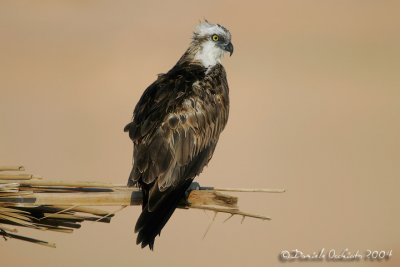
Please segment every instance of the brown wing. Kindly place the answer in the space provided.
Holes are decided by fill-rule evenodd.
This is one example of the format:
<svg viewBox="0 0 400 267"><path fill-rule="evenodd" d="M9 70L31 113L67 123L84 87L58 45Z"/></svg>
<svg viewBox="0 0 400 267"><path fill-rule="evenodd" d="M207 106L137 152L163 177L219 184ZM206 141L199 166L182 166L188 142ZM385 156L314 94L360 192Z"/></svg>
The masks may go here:
<svg viewBox="0 0 400 267"><path fill-rule="evenodd" d="M191 97L184 100L181 105L177 107L175 111L168 114L164 119L160 125L150 136L135 144L135 148L133 172L130 178L133 182L140 182L148 185L152 185L149 193L148 206L149 211L153 210L163 199L161 192L171 191L181 183L193 178L200 173L211 158L220 134L226 124L227 116L227 111L224 106L222 101L215 101L208 103L197 97ZM219 99L222 96L216 96L215 100Z"/></svg>
<svg viewBox="0 0 400 267"><path fill-rule="evenodd" d="M148 245L152 248L155 236L159 233L174 211L187 188L196 175L200 174L211 158L220 134L227 122L229 105L228 90L224 69L220 66L214 67L212 72L205 76L205 68L180 67L162 76L146 90L135 109L133 121L125 127L134 143L134 163L128 184L140 184L144 195L143 202L143 210L136 224L135 230L138 234L137 242L142 244L142 247Z"/></svg>
<svg viewBox="0 0 400 267"><path fill-rule="evenodd" d="M226 124L229 110L228 88L224 68L220 65L214 68L212 72L205 76L204 69L194 65L188 65L177 69L173 69L168 73L162 76L146 90L135 109L133 121L124 129L129 131L130 136L134 143L134 165L129 179L131 183L138 183L149 189L149 205L147 209L151 210L164 198L155 192L167 192L188 179L192 179L199 174L211 158L220 134Z"/></svg>

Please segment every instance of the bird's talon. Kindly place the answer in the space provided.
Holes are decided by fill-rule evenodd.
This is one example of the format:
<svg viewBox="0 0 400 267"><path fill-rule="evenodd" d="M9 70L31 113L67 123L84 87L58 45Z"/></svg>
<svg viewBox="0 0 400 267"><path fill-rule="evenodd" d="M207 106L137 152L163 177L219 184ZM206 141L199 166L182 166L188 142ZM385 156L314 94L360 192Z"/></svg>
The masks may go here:
<svg viewBox="0 0 400 267"><path fill-rule="evenodd" d="M201 190L199 189L201 188L199 183L197 182L192 182L189 187L187 191L197 190Z"/></svg>

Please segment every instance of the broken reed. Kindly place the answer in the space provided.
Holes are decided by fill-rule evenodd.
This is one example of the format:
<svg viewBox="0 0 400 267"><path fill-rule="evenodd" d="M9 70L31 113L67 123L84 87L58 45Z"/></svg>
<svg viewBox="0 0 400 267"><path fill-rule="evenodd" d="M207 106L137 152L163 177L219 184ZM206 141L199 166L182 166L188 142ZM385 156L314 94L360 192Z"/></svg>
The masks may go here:
<svg viewBox="0 0 400 267"><path fill-rule="evenodd" d="M110 212L91 206L117 206L142 205L142 194L139 189L120 185L96 182L75 182L51 181L29 174L14 174L25 170L22 166L6 166L0 168L0 234L4 239L12 238L52 247L56 247L55 244L22 235L18 235L16 227L70 233L75 229L79 229L83 221L89 221L109 223L116 212ZM281 192L285 190L268 189L238 189L220 188L216 190L212 187L199 187L197 183L197 189L191 190L186 199L182 199L180 207L186 209L190 208L208 210L246 217L251 217L268 221L270 218L263 216L240 211L237 205L238 199L236 197L220 193L219 191L260 192Z"/></svg>

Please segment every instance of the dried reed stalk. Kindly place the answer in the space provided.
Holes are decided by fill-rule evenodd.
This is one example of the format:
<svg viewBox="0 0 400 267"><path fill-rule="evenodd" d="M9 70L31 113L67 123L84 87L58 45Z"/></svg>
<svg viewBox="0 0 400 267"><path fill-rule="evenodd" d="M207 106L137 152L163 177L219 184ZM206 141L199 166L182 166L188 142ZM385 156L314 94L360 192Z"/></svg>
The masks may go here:
<svg viewBox="0 0 400 267"><path fill-rule="evenodd" d="M121 185L93 182L74 182L52 181L38 178L30 174L17 174L1 173L0 178L0 234L4 239L12 238L52 247L56 246L54 244L24 236L15 234L16 229L8 226L70 233L75 229L80 228L83 221L92 221L109 223L116 212L110 212L90 206L117 206L142 205L142 194L140 189ZM189 209L190 208L208 210L246 217L250 217L269 221L269 217L244 212L240 211L237 205L238 199L236 197L220 193L219 191L252 192L284 192L280 189L244 189L201 187L195 183L186 198L182 200L179 208ZM23 166L0 166L0 172L7 171L24 171Z"/></svg>

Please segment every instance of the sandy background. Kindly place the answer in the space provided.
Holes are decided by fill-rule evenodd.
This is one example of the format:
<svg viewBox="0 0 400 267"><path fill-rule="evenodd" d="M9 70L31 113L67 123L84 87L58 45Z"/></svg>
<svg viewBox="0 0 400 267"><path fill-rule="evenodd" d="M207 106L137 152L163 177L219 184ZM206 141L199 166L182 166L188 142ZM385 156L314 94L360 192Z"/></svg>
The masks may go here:
<svg viewBox="0 0 400 267"><path fill-rule="evenodd" d="M360 261L356 266L400 266L399 193L400 153L400 4L396 1L317 1L219 2L202 0L194 2L178 1L168 4L164 1L0 1L0 164L24 164L28 171L51 179L99 181L125 183L131 167L131 142L121 129L130 119L133 108L145 87L153 81L158 73L167 71L187 48L194 26L202 18L221 23L232 31L235 53L224 61L231 90L231 115L212 161L200 178L202 185L245 187L287 188L287 193L279 195L257 194L239 194L242 210L272 216L270 223L247 218L242 225L238 216L223 224L226 215L219 215L206 238L201 239L213 215L197 211L177 211L156 242L155 252L140 249L135 243L133 228L139 212L139 207L125 209L109 224L86 224L72 235L34 232L33 236L56 242L59 248L51 249L13 240L0 242L1 266L256 266L280 266L278 256L281 250L296 248L309 253L325 248L359 250L393 250L394 255L390 260L379 263ZM339 263L301 263L304 266L343 265Z"/></svg>

